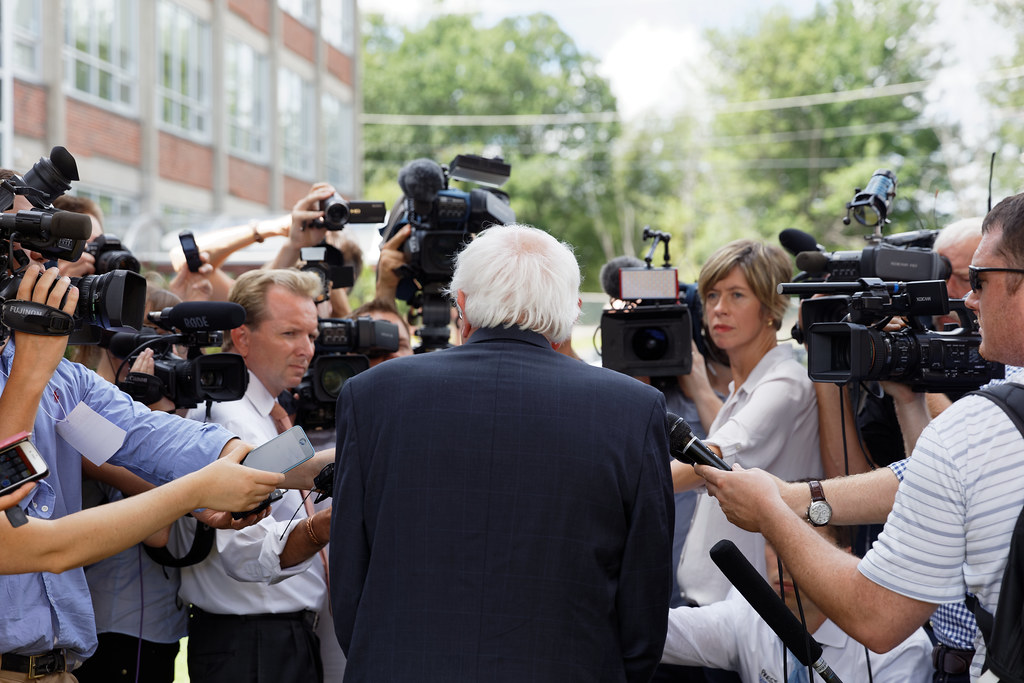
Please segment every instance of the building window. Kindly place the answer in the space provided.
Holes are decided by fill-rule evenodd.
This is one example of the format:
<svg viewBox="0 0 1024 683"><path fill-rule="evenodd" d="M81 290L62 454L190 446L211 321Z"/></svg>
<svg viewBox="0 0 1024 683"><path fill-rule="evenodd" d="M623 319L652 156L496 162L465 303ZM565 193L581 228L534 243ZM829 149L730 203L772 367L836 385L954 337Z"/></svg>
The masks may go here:
<svg viewBox="0 0 1024 683"><path fill-rule="evenodd" d="M322 98L322 125L321 138L325 154L325 179L342 193L351 193L355 191L354 164L354 116L352 104L326 92Z"/></svg>
<svg viewBox="0 0 1024 683"><path fill-rule="evenodd" d="M130 229L133 222L139 215L139 204L137 199L122 195L118 195L100 190L95 190L77 185L74 190L74 195L90 199L98 205L103 213L104 219L104 232L118 237L130 248L126 241L131 238Z"/></svg>
<svg viewBox="0 0 1024 683"><path fill-rule="evenodd" d="M228 146L232 153L263 163L267 159L269 150L268 99L268 70L266 57L244 43L229 39L225 46L225 73L228 134Z"/></svg>
<svg viewBox="0 0 1024 683"><path fill-rule="evenodd" d="M281 9L288 13L305 25L312 28L316 26L317 19L316 14L316 4L315 0L279 0L278 3ZM326 0L325 4L331 4L340 0Z"/></svg>
<svg viewBox="0 0 1024 683"><path fill-rule="evenodd" d="M135 38L136 8L133 0L76 0L65 3L66 13L65 31L66 85L71 91L112 104L114 109L132 112L136 109L137 47Z"/></svg>
<svg viewBox="0 0 1024 683"><path fill-rule="evenodd" d="M343 53L350 54L354 53L355 35L355 0L334 0L322 3L321 32L323 39Z"/></svg>
<svg viewBox="0 0 1024 683"><path fill-rule="evenodd" d="M210 66L210 30L208 24L184 9L167 1L161 1L158 6L158 92L161 122L167 127L203 141L208 140L210 135L210 99L208 70Z"/></svg>
<svg viewBox="0 0 1024 683"><path fill-rule="evenodd" d="M282 168L289 174L299 178L311 179L315 176L314 149L314 98L312 85L294 72L282 67L279 71L278 96L278 114L282 147Z"/></svg>
<svg viewBox="0 0 1024 683"><path fill-rule="evenodd" d="M11 25L13 42L11 63L14 68L23 73L37 76L40 71L40 54L41 32L40 3L35 0L14 0Z"/></svg>

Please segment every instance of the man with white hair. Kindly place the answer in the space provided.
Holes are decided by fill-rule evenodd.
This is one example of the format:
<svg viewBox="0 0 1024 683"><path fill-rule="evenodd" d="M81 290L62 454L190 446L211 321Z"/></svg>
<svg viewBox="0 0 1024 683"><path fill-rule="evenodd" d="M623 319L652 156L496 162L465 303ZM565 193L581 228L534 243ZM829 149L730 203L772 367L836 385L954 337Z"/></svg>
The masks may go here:
<svg viewBox="0 0 1024 683"><path fill-rule="evenodd" d="M567 339L579 312L579 268L570 248L537 228L514 225L488 228L458 254L449 292L459 311L462 346L389 361L347 381L338 402L334 508L331 529L331 593L336 632L348 659L345 681L648 681L659 659L664 641L671 582L670 560L673 510L663 396L659 391L618 373L577 362L551 348Z"/></svg>

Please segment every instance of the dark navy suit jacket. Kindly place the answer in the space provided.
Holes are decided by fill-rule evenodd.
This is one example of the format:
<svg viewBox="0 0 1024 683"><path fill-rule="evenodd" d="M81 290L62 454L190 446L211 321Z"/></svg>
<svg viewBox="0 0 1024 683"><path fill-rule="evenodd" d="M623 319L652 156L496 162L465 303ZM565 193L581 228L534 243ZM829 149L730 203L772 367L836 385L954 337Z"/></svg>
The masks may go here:
<svg viewBox="0 0 1024 683"><path fill-rule="evenodd" d="M337 452L330 551L330 589L336 632L348 659L345 681L485 681L490 682L647 681L663 650L670 594L673 509L663 394L617 372L589 366L553 351L542 336L518 329L475 329L467 344L443 351L388 361L347 381L341 393L337 413Z"/></svg>

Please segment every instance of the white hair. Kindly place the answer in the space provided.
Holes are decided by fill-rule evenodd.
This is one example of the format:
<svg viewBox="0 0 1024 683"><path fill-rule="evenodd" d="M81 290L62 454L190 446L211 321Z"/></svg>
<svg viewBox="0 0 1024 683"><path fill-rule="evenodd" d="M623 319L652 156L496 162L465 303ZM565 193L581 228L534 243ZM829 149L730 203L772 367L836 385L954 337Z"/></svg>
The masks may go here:
<svg viewBox="0 0 1024 683"><path fill-rule="evenodd" d="M939 231L932 248L936 251L952 246L968 239L980 240L982 235L982 229L983 217L971 217L956 221L946 226Z"/></svg>
<svg viewBox="0 0 1024 683"><path fill-rule="evenodd" d="M475 328L517 325L520 329L536 331L555 344L568 339L580 312L580 270L571 247L539 229L521 224L491 227L481 232L456 256L454 274L447 291L453 302L460 290L466 295L464 317Z"/></svg>

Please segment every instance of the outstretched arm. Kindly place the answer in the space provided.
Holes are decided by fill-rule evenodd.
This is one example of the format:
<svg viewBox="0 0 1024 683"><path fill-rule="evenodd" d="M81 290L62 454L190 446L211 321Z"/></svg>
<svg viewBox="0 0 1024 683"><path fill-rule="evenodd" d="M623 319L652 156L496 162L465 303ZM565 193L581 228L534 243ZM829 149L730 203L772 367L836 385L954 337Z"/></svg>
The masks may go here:
<svg viewBox="0 0 1024 683"><path fill-rule="evenodd" d="M197 471L141 494L79 512L54 520L29 519L27 523L13 529L6 519L0 518L0 546L19 550L0 555L0 573L49 572L56 573L94 562L134 545L193 509L205 507L228 510L252 509L269 494L284 476L238 465L245 452L243 448L236 450Z"/></svg>
<svg viewBox="0 0 1024 683"><path fill-rule="evenodd" d="M762 533L778 553L801 589L834 622L855 639L877 652L888 651L904 640L928 619L937 605L906 597L872 582L857 569L859 559L842 551L815 532L811 526L791 511L779 494L775 481L760 469L746 470L736 464L730 473L703 466L695 468L706 479L709 494L716 497L729 520L745 530Z"/></svg>

